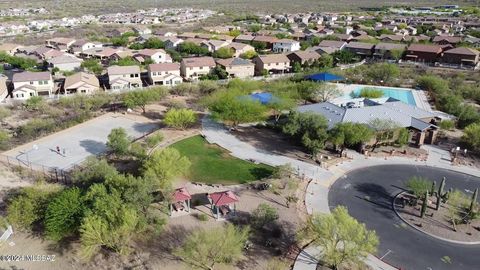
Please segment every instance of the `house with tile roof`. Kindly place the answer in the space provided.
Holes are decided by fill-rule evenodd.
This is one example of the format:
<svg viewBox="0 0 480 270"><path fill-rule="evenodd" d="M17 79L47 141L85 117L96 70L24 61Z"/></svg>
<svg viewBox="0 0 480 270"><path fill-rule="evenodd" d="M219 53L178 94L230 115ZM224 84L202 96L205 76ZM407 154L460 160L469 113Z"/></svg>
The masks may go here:
<svg viewBox="0 0 480 270"><path fill-rule="evenodd" d="M417 62L428 62L432 63L437 62L442 52L442 48L438 45L418 44L411 44L407 49L407 51L405 57L406 60Z"/></svg>
<svg viewBox="0 0 480 270"><path fill-rule="evenodd" d="M112 90L116 90L136 88L142 86L142 82L140 74L140 66L111 66L107 68L107 72L109 80L110 88Z"/></svg>
<svg viewBox="0 0 480 270"><path fill-rule="evenodd" d="M65 54L60 56L51 58L47 60L47 62L51 68L57 68L61 71L76 71L80 70L81 64L83 61L82 59L78 58L73 55L67 54Z"/></svg>
<svg viewBox="0 0 480 270"><path fill-rule="evenodd" d="M441 62L451 64L471 66L475 66L478 64L479 60L479 51L472 48L462 47L459 47L444 51L441 57Z"/></svg>
<svg viewBox="0 0 480 270"><path fill-rule="evenodd" d="M62 88L64 93L68 95L69 94L74 94L78 93L85 94L92 94L100 89L99 80L95 75L88 73L83 72L79 72L74 74L67 77L66 78Z"/></svg>
<svg viewBox="0 0 480 270"><path fill-rule="evenodd" d="M259 55L252 59L252 61L255 65L255 75L263 75L264 72L271 73L285 73L290 71L291 67L290 59L286 55L282 54L269 54L267 55Z"/></svg>
<svg viewBox="0 0 480 270"><path fill-rule="evenodd" d="M255 68L255 64L248 60L240 58L231 58L227 59L219 59L216 61L218 65L224 69L225 69L229 76L229 77L236 78L243 78L250 77L254 76Z"/></svg>
<svg viewBox="0 0 480 270"><path fill-rule="evenodd" d="M181 64L181 75L187 80L194 80L192 81L198 80L199 77L203 75L208 75L213 69L216 65L215 60L211 57L192 57L190 58L183 58Z"/></svg>
<svg viewBox="0 0 480 270"><path fill-rule="evenodd" d="M394 43L384 43L382 42L375 45L374 50L373 56L377 58L384 59L394 59L393 55L392 57L392 52L396 51L400 52L404 52L405 51L407 46L406 44ZM400 59L401 57L403 55L400 55Z"/></svg>
<svg viewBox="0 0 480 270"><path fill-rule="evenodd" d="M12 78L13 88L12 95L14 99L25 100L31 97L36 96L43 96L50 97L54 92L54 83L50 72L29 72L26 71L22 72L13 74Z"/></svg>
<svg viewBox="0 0 480 270"><path fill-rule="evenodd" d="M227 46L225 46L235 53L232 55L235 57L241 57L239 56L247 52L251 51L255 52L255 48L252 46L251 45L237 42L232 42Z"/></svg>
<svg viewBox="0 0 480 270"><path fill-rule="evenodd" d="M287 55L293 67L294 63L298 63L303 66L304 65L310 65L315 61L321 57L320 54L315 51L297 51L287 54Z"/></svg>
<svg viewBox="0 0 480 270"><path fill-rule="evenodd" d="M156 85L160 85L173 86L183 82L183 78L180 75L180 63L160 63L158 64L150 64L147 69L148 71L148 76L151 84Z"/></svg>
<svg viewBox="0 0 480 270"><path fill-rule="evenodd" d="M346 45L345 45L344 49L353 53L361 57L368 57L372 55L373 51L373 49L375 45L371 43L355 42L351 42Z"/></svg>

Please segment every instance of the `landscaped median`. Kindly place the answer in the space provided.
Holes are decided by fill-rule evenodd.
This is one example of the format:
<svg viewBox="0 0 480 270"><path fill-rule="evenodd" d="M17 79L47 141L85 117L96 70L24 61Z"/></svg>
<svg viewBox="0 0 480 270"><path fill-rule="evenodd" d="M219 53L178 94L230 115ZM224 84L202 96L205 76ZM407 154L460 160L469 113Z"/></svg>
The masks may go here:
<svg viewBox="0 0 480 270"><path fill-rule="evenodd" d="M273 172L273 167L262 164L257 164L239 159L231 156L227 151L214 144L209 144L205 139L200 136L196 136L174 143L170 147L177 149L182 155L188 157L192 164L188 178L195 182L201 182L211 184L236 184L245 183L261 179L270 176Z"/></svg>

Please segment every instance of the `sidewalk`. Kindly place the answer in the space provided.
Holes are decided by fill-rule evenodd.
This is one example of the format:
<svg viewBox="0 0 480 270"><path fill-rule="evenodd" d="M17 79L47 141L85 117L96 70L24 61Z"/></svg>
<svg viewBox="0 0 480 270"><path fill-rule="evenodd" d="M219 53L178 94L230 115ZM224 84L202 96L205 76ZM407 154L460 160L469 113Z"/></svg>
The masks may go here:
<svg viewBox="0 0 480 270"><path fill-rule="evenodd" d="M344 170L349 170L350 162L345 162L338 167L347 166L347 168L341 169L336 168L332 172L314 165L280 155L276 155L256 148L246 143L241 141L231 134L220 124L213 121L208 117L202 118L202 134L209 143L214 143L231 152L231 155L244 160L254 160L269 165L274 166L290 164L297 169L297 174L313 179L307 188L305 203L309 214L316 212L329 213L328 200L328 192L330 184L334 182L339 176L343 175ZM300 252L296 259L293 270L315 270L318 262L315 258L321 252L315 247L309 246ZM365 262L375 270L393 270L395 269L372 255L370 255ZM350 155L355 155L353 160L361 160L362 155L356 155L350 152ZM362 167L366 165L358 164Z"/></svg>

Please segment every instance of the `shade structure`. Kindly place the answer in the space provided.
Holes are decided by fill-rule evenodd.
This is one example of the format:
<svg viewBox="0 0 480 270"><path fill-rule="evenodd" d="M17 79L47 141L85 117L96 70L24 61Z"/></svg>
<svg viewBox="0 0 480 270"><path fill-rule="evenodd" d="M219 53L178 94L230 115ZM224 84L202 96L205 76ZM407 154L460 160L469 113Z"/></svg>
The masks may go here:
<svg viewBox="0 0 480 270"><path fill-rule="evenodd" d="M257 100L262 104L264 105L269 103L271 102L273 97L271 93L254 93L256 94L251 94L250 97L253 100L257 101Z"/></svg>
<svg viewBox="0 0 480 270"><path fill-rule="evenodd" d="M340 76L334 74L328 73L318 73L316 74L310 75L305 77L305 79L315 81L339 81L344 80L344 78Z"/></svg>
<svg viewBox="0 0 480 270"><path fill-rule="evenodd" d="M190 200L191 199L191 195L189 193L186 189L186 188L183 187L181 188L176 189L173 195L173 201L174 203L184 201Z"/></svg>
<svg viewBox="0 0 480 270"><path fill-rule="evenodd" d="M224 191L222 192L218 192L209 194L209 198L212 200L212 204L215 206L219 207L220 206L227 205L238 202L239 200L237 196L231 191Z"/></svg>

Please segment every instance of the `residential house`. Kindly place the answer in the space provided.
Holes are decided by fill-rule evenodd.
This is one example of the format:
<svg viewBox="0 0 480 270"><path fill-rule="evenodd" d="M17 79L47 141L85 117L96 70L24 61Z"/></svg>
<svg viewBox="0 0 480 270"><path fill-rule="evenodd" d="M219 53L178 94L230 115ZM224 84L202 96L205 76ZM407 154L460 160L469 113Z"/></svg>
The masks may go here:
<svg viewBox="0 0 480 270"><path fill-rule="evenodd" d="M66 54L61 56L50 58L52 59L47 60L47 62L51 68L57 68L61 71L75 71L80 70L81 62L82 64L83 60L78 58L73 55Z"/></svg>
<svg viewBox="0 0 480 270"><path fill-rule="evenodd" d="M298 63L303 66L308 65L310 65L315 61L320 58L320 54L315 51L298 51L287 54L287 56L291 63L292 67L293 67L295 63Z"/></svg>
<svg viewBox="0 0 480 270"><path fill-rule="evenodd" d="M116 90L136 88L142 86L142 82L140 74L140 66L111 66L107 68L107 72L109 80L110 88L112 90Z"/></svg>
<svg viewBox="0 0 480 270"><path fill-rule="evenodd" d="M152 34L152 30L148 27L144 25L136 25L132 27L132 28L134 32L135 33L139 35L143 35Z"/></svg>
<svg viewBox="0 0 480 270"><path fill-rule="evenodd" d="M392 35L382 34L378 39L383 42L400 42L404 41L404 36L402 35Z"/></svg>
<svg viewBox="0 0 480 270"><path fill-rule="evenodd" d="M102 48L96 48L88 49L82 52L81 52L79 56L84 59L89 58L96 59L100 60L104 64L109 62L112 56L118 52L122 51L122 49L116 48L104 47Z"/></svg>
<svg viewBox="0 0 480 270"><path fill-rule="evenodd" d="M408 60L418 62L428 62L433 63L437 61L442 51L442 47L441 47L437 45L417 44L412 44L407 48L406 57L405 55L406 60Z"/></svg>
<svg viewBox="0 0 480 270"><path fill-rule="evenodd" d="M236 58L241 57L239 56L249 51L251 51L255 52L255 48L252 46L248 44L240 43L236 42L232 42L227 46L226 47L233 51L233 56Z"/></svg>
<svg viewBox="0 0 480 270"><path fill-rule="evenodd" d="M467 36L464 38L464 42L468 44L473 47L478 48L480 47L480 38L478 38L471 36Z"/></svg>
<svg viewBox="0 0 480 270"><path fill-rule="evenodd" d="M23 71L25 72L17 73L13 74L12 78L13 88L12 95L14 99L24 100L29 98L33 96L51 96L54 92L54 85L52 77L50 72L31 72Z"/></svg>
<svg viewBox="0 0 480 270"><path fill-rule="evenodd" d="M348 44L344 41L328 40L323 40L319 43L318 47L328 47L336 49L334 50L339 50L343 49L346 44Z"/></svg>
<svg viewBox="0 0 480 270"><path fill-rule="evenodd" d="M280 39L273 43L273 51L277 53L286 53L290 52L299 51L300 49L300 42L298 41L293 40L289 39Z"/></svg>
<svg viewBox="0 0 480 270"><path fill-rule="evenodd" d="M385 59L393 59L397 60L399 59L394 59L398 57L401 59L404 51L406 50L406 44L386 43L379 43L375 45L374 50L373 56L378 58ZM401 54L399 53L402 52Z"/></svg>
<svg viewBox="0 0 480 270"><path fill-rule="evenodd" d="M95 49L102 48L103 46L103 44L98 42L91 42L84 40L77 40L72 44L70 48L70 52L76 55L79 55L80 53L90 49Z"/></svg>
<svg viewBox="0 0 480 270"><path fill-rule="evenodd" d="M148 76L151 84L156 85L160 85L173 86L182 83L183 79L180 75L180 63L160 63L158 64L150 64L148 67Z"/></svg>
<svg viewBox="0 0 480 270"><path fill-rule="evenodd" d="M290 59L286 55L282 54L271 54L267 55L261 55L257 56L252 60L255 65L255 75L264 75L264 72L271 73L282 73L289 72L291 68Z"/></svg>
<svg viewBox="0 0 480 270"><path fill-rule="evenodd" d="M226 47L230 44L230 42L221 40L204 40L206 41L202 41L200 46L205 48L208 49L209 52L214 52L221 48Z"/></svg>
<svg viewBox="0 0 480 270"><path fill-rule="evenodd" d="M252 42L264 43L266 48L266 49L270 50L273 48L273 44L279 40L275 37L269 36L255 36L255 37Z"/></svg>
<svg viewBox="0 0 480 270"><path fill-rule="evenodd" d="M249 44L254 40L255 36L246 34L241 34L243 35L240 35L236 37L235 37L234 41L236 42Z"/></svg>
<svg viewBox="0 0 480 270"><path fill-rule="evenodd" d="M9 55L13 56L18 50L19 48L20 50L23 46L16 44L9 43L5 43L0 45L0 51L2 51L8 54Z"/></svg>
<svg viewBox="0 0 480 270"><path fill-rule="evenodd" d="M144 49L134 53L133 52L133 57L138 61L141 63L145 63L146 60L149 60L156 64L161 63L171 63L172 59L169 54L166 53L165 50L161 49Z"/></svg>
<svg viewBox="0 0 480 270"><path fill-rule="evenodd" d="M154 31L153 34L159 36L168 37L172 37L177 35L177 33L175 32L164 29L158 29Z"/></svg>
<svg viewBox="0 0 480 270"><path fill-rule="evenodd" d="M349 41L353 38L353 36L349 34L333 34L332 36L336 37L339 40L348 42Z"/></svg>
<svg viewBox="0 0 480 270"><path fill-rule="evenodd" d="M471 48L461 47L457 47L459 48L454 48L443 52L443 54L441 58L441 61L445 63L453 64L465 66L475 66L478 64L479 60L479 51L476 50Z"/></svg>
<svg viewBox="0 0 480 270"><path fill-rule="evenodd" d="M229 76L229 77L236 78L243 78L250 77L254 76L255 70L255 64L254 64L248 60L247 60L240 58L231 58L227 59L221 59L217 60L217 64L224 69L225 69Z"/></svg>
<svg viewBox="0 0 480 270"><path fill-rule="evenodd" d="M71 38L57 37L58 38L47 39L45 43L47 47L48 47L60 50L66 52L70 47L76 40Z"/></svg>
<svg viewBox="0 0 480 270"><path fill-rule="evenodd" d="M355 42L349 42L344 48L344 49L353 53L359 56L364 57L368 57L372 55L373 49L375 45L371 43Z"/></svg>
<svg viewBox="0 0 480 270"><path fill-rule="evenodd" d="M440 45L450 45L454 46L461 42L462 41L462 37L458 36L435 36L432 41L433 41L433 43Z"/></svg>
<svg viewBox="0 0 480 270"><path fill-rule="evenodd" d="M431 122L435 122L437 116L432 112L426 111L415 106L390 98L385 103L381 104L371 100L366 99L363 104L368 104L368 106L353 108L343 107L327 102L301 106L298 109L299 112L309 112L322 115L327 119L329 129L333 128L338 123L344 123L349 122L369 125L375 119L382 119L394 123L399 127L403 127L409 129L409 141L418 146L425 144L435 144L438 128Z"/></svg>
<svg viewBox="0 0 480 270"><path fill-rule="evenodd" d="M176 49L178 45L184 42L184 40L176 37L169 37L168 39L164 41L166 50L167 49Z"/></svg>
<svg viewBox="0 0 480 270"><path fill-rule="evenodd" d="M183 58L181 64L181 75L187 80L197 80L200 76L209 74L213 68L217 65L212 57L193 57L191 58Z"/></svg>
<svg viewBox="0 0 480 270"><path fill-rule="evenodd" d="M100 89L99 80L95 75L88 73L83 72L79 72L67 77L66 78L63 87L63 92L66 94L73 94L78 93L87 94L91 94L95 92Z"/></svg>

